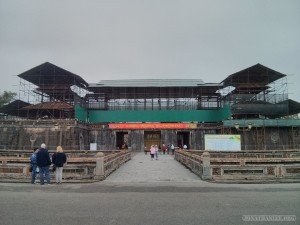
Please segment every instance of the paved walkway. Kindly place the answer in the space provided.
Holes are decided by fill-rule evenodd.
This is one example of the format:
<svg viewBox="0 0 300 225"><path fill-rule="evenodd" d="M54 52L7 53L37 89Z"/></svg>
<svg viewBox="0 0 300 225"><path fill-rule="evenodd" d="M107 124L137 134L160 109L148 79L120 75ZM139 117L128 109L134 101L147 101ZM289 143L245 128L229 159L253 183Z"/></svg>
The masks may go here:
<svg viewBox="0 0 300 225"><path fill-rule="evenodd" d="M136 153L129 162L123 165L117 170L107 177L104 183L146 183L169 182L203 182L200 178L174 159L173 155L159 155L158 160L151 160L149 153L146 155L143 153Z"/></svg>

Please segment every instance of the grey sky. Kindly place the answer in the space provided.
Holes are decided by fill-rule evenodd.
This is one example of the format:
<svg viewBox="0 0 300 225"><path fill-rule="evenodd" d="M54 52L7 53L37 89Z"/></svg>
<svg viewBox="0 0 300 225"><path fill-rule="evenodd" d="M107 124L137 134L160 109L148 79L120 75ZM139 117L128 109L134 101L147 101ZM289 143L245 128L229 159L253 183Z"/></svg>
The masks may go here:
<svg viewBox="0 0 300 225"><path fill-rule="evenodd" d="M214 82L220 82L229 75L258 63L288 75L289 98L300 102L299 74L300 68L300 0L180 0L81 0L70 0L32 1L0 0L0 72L2 80L0 84L0 92L6 90L17 91L19 82L17 75L42 63L48 61L81 76L89 83L94 83L104 79L165 78L180 78L203 79L205 83Z"/></svg>

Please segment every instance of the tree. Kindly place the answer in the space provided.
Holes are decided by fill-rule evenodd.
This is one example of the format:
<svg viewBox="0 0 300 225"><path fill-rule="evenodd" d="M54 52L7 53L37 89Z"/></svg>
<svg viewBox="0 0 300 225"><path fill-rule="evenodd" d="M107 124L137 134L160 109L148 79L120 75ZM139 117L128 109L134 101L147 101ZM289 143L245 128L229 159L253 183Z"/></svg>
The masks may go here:
<svg viewBox="0 0 300 225"><path fill-rule="evenodd" d="M4 93L2 94L0 94L0 108L1 108L6 104L11 102L17 95L17 93L12 92L8 91L4 91Z"/></svg>

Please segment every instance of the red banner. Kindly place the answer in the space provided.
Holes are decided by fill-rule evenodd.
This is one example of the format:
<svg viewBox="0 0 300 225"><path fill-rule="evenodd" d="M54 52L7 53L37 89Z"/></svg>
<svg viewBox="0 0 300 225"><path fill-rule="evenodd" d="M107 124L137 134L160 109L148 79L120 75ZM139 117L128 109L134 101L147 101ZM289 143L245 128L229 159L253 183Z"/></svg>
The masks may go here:
<svg viewBox="0 0 300 225"><path fill-rule="evenodd" d="M110 129L129 129L127 130L134 129L195 129L197 128L197 124L191 123L110 123L109 126Z"/></svg>

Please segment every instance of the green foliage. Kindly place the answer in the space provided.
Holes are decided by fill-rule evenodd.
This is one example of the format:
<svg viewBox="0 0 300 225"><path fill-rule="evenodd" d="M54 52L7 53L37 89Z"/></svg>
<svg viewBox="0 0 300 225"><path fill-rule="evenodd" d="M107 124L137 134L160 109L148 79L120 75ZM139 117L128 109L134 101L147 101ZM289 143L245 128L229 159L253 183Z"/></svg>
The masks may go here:
<svg viewBox="0 0 300 225"><path fill-rule="evenodd" d="M4 106L6 104L11 102L17 95L17 93L12 92L8 91L4 91L4 93L2 94L0 94L0 108Z"/></svg>

